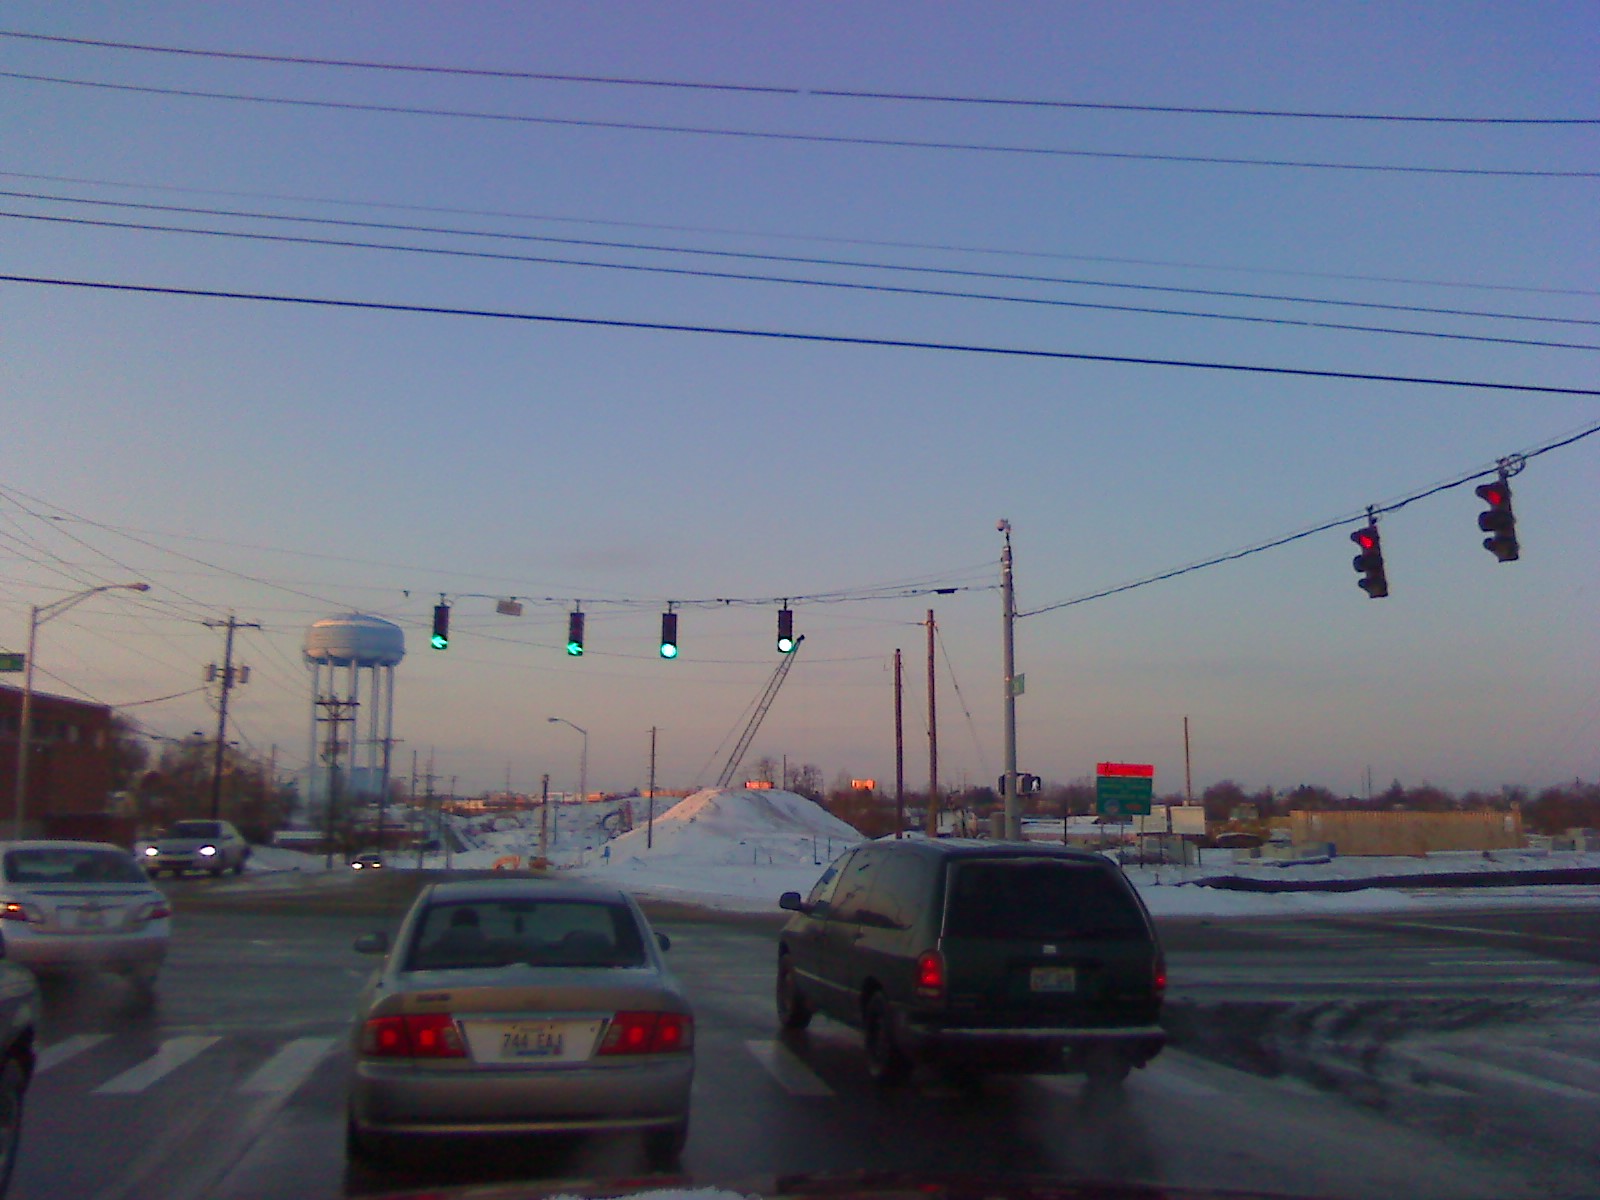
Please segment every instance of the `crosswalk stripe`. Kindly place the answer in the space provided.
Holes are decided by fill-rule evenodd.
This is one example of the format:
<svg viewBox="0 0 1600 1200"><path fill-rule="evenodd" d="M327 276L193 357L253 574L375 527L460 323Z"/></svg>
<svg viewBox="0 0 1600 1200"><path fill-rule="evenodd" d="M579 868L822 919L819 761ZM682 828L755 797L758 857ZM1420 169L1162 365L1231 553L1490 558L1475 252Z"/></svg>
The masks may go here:
<svg viewBox="0 0 1600 1200"><path fill-rule="evenodd" d="M66 1038L42 1049L37 1057L34 1070L36 1074L45 1072L91 1049L108 1038L109 1034L78 1034Z"/></svg>
<svg viewBox="0 0 1600 1200"><path fill-rule="evenodd" d="M773 1041L748 1040L745 1044L752 1055L782 1087L794 1095L824 1097L834 1095L834 1091L785 1046Z"/></svg>
<svg viewBox="0 0 1600 1200"><path fill-rule="evenodd" d="M332 1048L337 1039L330 1037L305 1037L289 1042L242 1083L238 1091L247 1094L268 1094L290 1092L296 1089L311 1073Z"/></svg>
<svg viewBox="0 0 1600 1200"><path fill-rule="evenodd" d="M184 1036L167 1039L154 1055L96 1088L96 1093L109 1094L125 1094L139 1092L205 1051L221 1039L216 1036Z"/></svg>
<svg viewBox="0 0 1600 1200"><path fill-rule="evenodd" d="M1441 1048L1427 1050L1417 1049L1407 1051L1405 1056L1422 1065L1443 1069L1459 1076L1478 1076L1487 1081L1512 1085L1548 1092L1571 1099L1593 1102L1600 1101L1600 1091L1572 1086L1486 1062L1468 1055Z"/></svg>

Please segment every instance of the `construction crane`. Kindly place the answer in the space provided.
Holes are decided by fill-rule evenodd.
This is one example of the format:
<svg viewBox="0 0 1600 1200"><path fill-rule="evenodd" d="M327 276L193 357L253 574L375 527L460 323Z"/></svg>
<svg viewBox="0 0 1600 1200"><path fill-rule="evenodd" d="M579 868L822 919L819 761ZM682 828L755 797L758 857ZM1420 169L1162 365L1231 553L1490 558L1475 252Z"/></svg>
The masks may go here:
<svg viewBox="0 0 1600 1200"><path fill-rule="evenodd" d="M718 779L716 786L720 789L728 787L739 767L743 757L757 733L798 654L799 648L805 639L803 634L796 641L793 651L785 655L769 680L746 727Z"/></svg>

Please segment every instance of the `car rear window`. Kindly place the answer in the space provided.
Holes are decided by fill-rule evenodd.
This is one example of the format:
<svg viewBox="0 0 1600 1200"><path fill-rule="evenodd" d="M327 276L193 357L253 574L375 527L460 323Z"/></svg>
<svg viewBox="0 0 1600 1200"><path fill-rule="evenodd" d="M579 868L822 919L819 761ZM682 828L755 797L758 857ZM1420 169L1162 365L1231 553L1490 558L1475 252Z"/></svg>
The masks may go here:
<svg viewBox="0 0 1600 1200"><path fill-rule="evenodd" d="M1131 938L1147 936L1144 918L1134 899L1109 871L1094 865L1043 860L1002 862L967 862L954 865L946 917L947 936L983 939Z"/></svg>
<svg viewBox="0 0 1600 1200"><path fill-rule="evenodd" d="M435 970L525 963L532 966L635 967L647 963L643 936L632 911L625 905L598 901L546 900L493 900L434 904L427 909L419 923L406 967L413 970Z"/></svg>
<svg viewBox="0 0 1600 1200"><path fill-rule="evenodd" d="M219 823L208 821L181 821L174 824L168 832L168 836L175 838L213 838L221 836L221 829Z"/></svg>
<svg viewBox="0 0 1600 1200"><path fill-rule="evenodd" d="M115 850L82 848L33 848L9 850L4 856L4 872L7 882L30 884L116 883L147 883L147 878L143 870L129 855Z"/></svg>

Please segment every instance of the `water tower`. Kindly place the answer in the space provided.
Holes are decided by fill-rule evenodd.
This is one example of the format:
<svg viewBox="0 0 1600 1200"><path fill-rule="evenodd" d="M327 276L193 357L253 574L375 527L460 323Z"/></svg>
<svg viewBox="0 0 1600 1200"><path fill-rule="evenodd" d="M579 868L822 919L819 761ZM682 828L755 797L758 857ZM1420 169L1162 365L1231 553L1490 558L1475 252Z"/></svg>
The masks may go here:
<svg viewBox="0 0 1600 1200"><path fill-rule="evenodd" d="M376 616L353 613L316 621L306 632L303 655L311 674L310 741L307 798L313 808L324 808L335 787L342 804L380 801L387 798L393 740L394 668L405 655L404 634L399 626Z"/></svg>

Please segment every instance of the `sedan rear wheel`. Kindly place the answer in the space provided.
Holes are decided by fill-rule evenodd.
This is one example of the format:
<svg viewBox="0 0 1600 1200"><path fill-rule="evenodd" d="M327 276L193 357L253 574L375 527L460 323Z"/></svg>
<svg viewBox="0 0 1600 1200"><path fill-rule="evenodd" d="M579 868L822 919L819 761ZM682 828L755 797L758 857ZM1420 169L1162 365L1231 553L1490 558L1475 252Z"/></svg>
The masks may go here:
<svg viewBox="0 0 1600 1200"><path fill-rule="evenodd" d="M812 1019L813 1010L798 987L790 957L786 954L779 959L776 983L776 1002L779 1025L784 1030L796 1031L805 1029Z"/></svg>
<svg viewBox="0 0 1600 1200"><path fill-rule="evenodd" d="M880 1085L893 1086L902 1083L910 1075L912 1063L895 1040L891 1013L882 991L873 993L867 1002L864 1015L865 1044L869 1075Z"/></svg>
<svg viewBox="0 0 1600 1200"><path fill-rule="evenodd" d="M647 1161L651 1168L657 1170L669 1170L679 1165L682 1154L687 1144L689 1127L687 1119L671 1129L654 1131L645 1135L644 1146Z"/></svg>
<svg viewBox="0 0 1600 1200"><path fill-rule="evenodd" d="M15 1164L23 1112L26 1077L20 1062L14 1058L8 1058L0 1069L0 1194L4 1193Z"/></svg>

